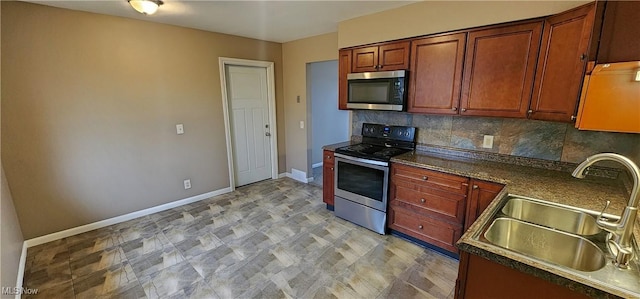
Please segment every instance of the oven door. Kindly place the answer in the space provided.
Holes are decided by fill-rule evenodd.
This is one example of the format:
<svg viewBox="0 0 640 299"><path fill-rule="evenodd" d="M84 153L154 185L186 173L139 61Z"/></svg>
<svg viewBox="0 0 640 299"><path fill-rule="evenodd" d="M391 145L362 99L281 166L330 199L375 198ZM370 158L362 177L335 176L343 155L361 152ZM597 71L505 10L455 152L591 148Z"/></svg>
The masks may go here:
<svg viewBox="0 0 640 299"><path fill-rule="evenodd" d="M387 211L389 168L387 162L364 159L339 154L335 154L335 178L334 191L336 196L370 207L383 212Z"/></svg>

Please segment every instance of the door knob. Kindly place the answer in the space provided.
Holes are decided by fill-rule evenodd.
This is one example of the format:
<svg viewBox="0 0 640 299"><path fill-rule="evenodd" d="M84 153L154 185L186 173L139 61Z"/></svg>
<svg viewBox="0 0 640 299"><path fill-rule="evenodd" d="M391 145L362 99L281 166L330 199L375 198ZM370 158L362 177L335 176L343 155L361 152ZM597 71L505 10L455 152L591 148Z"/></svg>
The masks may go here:
<svg viewBox="0 0 640 299"><path fill-rule="evenodd" d="M270 132L266 132L265 135L266 136L268 137L271 136Z"/></svg>

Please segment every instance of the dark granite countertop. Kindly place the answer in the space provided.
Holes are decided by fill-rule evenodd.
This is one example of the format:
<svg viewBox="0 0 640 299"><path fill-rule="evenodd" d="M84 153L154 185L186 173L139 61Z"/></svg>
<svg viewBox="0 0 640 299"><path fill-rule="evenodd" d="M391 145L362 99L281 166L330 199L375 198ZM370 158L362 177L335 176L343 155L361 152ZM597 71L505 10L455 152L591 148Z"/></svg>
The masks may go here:
<svg viewBox="0 0 640 299"><path fill-rule="evenodd" d="M508 194L512 194L534 198L595 211L599 211L604 207L606 200L610 200L611 204L606 214L620 215L628 200L629 194L621 181L617 179L590 177L583 179L575 179L569 172L537 168L430 152L415 151L392 158L391 162L399 163L472 178L505 184L504 188L485 211L459 240L458 246L461 250L482 256L501 264L584 293L594 297L640 297L640 284L635 292L619 288L615 283L615 276L610 283L594 281L582 272L574 274L569 271L561 271L544 263L480 241L473 237L490 221L498 208L502 206ZM640 225L635 225L634 234L637 242L640 235Z"/></svg>

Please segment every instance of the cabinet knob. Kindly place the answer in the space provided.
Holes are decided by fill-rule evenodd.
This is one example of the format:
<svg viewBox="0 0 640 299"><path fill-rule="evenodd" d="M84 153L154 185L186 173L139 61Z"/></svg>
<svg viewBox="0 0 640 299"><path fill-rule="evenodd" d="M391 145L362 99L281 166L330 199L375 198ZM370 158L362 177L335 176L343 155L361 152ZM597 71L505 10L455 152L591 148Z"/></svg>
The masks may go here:
<svg viewBox="0 0 640 299"><path fill-rule="evenodd" d="M472 189L477 189L480 187L478 185L474 185L473 184Z"/></svg>
<svg viewBox="0 0 640 299"><path fill-rule="evenodd" d="M419 225L418 227L419 229L423 229L423 225Z"/></svg>
<svg viewBox="0 0 640 299"><path fill-rule="evenodd" d="M461 110L462 112L466 112L467 109L466 108L462 108Z"/></svg>
<svg viewBox="0 0 640 299"><path fill-rule="evenodd" d="M575 121L577 118L577 117L572 115L570 118L571 121Z"/></svg>
<svg viewBox="0 0 640 299"><path fill-rule="evenodd" d="M457 111L458 108L456 107L452 107L452 111Z"/></svg>
<svg viewBox="0 0 640 299"><path fill-rule="evenodd" d="M326 159L331 159L331 157L332 156L328 155L327 154Z"/></svg>
<svg viewBox="0 0 640 299"><path fill-rule="evenodd" d="M580 60L586 60L587 59L587 55L584 53L580 55Z"/></svg>
<svg viewBox="0 0 640 299"><path fill-rule="evenodd" d="M332 167L329 169L333 171L334 169L334 167Z"/></svg>
<svg viewBox="0 0 640 299"><path fill-rule="evenodd" d="M383 65L379 65L378 64L377 69L382 69L383 67Z"/></svg>
<svg viewBox="0 0 640 299"><path fill-rule="evenodd" d="M423 198L420 199L421 203L425 203L427 201Z"/></svg>
<svg viewBox="0 0 640 299"><path fill-rule="evenodd" d="M527 112L530 116L534 111L533 110L528 110Z"/></svg>
<svg viewBox="0 0 640 299"><path fill-rule="evenodd" d="M427 176L422 176L422 180L426 180L424 181L428 180L428 177Z"/></svg>

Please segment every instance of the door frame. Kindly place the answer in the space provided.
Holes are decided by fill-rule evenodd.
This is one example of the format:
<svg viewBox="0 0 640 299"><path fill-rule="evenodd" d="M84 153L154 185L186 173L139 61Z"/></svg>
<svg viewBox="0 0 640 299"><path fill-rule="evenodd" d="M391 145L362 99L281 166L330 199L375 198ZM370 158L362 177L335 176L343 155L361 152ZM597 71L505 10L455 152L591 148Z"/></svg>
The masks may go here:
<svg viewBox="0 0 640 299"><path fill-rule="evenodd" d="M233 147L231 139L231 127L229 113L229 102L227 88L226 71L225 73L226 66L237 66L260 67L266 69L267 77L267 96L269 113L269 123L271 138L270 137L271 159L271 179L278 179L278 165L277 136L276 116L275 89L274 62L253 60L241 59L225 57L219 57L219 65L221 86L223 113L224 117L225 133L229 174L229 179L231 191L235 190L235 171L233 165Z"/></svg>

